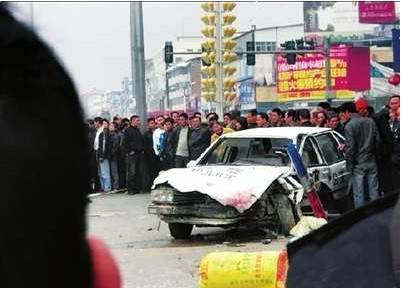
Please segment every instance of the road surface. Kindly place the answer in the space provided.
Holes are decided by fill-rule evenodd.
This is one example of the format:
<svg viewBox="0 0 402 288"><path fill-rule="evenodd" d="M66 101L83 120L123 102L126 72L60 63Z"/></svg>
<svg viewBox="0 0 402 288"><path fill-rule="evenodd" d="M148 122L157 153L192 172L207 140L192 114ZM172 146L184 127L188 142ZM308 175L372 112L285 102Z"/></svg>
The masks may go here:
<svg viewBox="0 0 402 288"><path fill-rule="evenodd" d="M266 236L253 230L228 231L220 228L195 228L192 233L192 238L188 240L175 240L170 236L167 225L163 222L160 223L156 216L147 214L147 207L150 203L150 194L139 194L131 196L126 194L110 194L92 197L88 211L89 233L102 239L111 249L117 261L122 274L124 288L158 288L169 287L194 288L198 287L198 266L203 256L211 252L220 251L249 252L284 249L288 239L284 238L277 239L268 244L264 244Z"/></svg>

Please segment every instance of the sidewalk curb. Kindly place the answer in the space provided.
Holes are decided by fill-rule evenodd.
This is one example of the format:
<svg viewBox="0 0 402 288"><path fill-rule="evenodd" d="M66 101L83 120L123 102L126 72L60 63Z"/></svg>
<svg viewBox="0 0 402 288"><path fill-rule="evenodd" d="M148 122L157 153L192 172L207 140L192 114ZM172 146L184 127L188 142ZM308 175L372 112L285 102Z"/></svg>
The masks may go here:
<svg viewBox="0 0 402 288"><path fill-rule="evenodd" d="M109 192L97 193L90 194L89 193L88 198L94 198L100 196L105 196L107 195L120 193L122 194L128 191L126 190L128 189L121 189L117 190L113 190Z"/></svg>

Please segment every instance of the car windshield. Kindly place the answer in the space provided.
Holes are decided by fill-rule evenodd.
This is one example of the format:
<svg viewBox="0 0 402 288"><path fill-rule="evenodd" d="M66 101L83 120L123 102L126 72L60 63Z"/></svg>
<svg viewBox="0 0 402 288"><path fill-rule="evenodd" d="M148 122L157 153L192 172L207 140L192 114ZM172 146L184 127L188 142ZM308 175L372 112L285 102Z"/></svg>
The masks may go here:
<svg viewBox="0 0 402 288"><path fill-rule="evenodd" d="M292 143L291 139L283 138L224 138L219 141L205 156L200 162L201 165L261 165L282 166L286 166L290 165L290 160L287 153L286 148L288 144Z"/></svg>

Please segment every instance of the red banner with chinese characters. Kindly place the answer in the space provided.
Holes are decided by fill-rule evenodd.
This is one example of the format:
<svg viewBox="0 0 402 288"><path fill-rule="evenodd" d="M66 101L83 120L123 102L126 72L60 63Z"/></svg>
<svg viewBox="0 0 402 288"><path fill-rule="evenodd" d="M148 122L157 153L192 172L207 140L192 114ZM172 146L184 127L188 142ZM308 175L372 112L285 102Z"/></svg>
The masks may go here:
<svg viewBox="0 0 402 288"><path fill-rule="evenodd" d="M364 1L358 2L359 14L359 23L372 23L377 24L390 23L394 23L396 20L395 6L395 2L391 1L376 2L372 1Z"/></svg>
<svg viewBox="0 0 402 288"><path fill-rule="evenodd" d="M320 100L325 98L326 79L325 76L325 60L323 55L319 54L308 54L304 56L298 56L296 63L293 65L288 65L286 59L279 55L276 59L277 83L277 101L282 102L289 101ZM331 89L339 91L338 95L342 98L353 95L353 92L347 91L348 87L348 47L343 45L331 47L330 52L331 80Z"/></svg>

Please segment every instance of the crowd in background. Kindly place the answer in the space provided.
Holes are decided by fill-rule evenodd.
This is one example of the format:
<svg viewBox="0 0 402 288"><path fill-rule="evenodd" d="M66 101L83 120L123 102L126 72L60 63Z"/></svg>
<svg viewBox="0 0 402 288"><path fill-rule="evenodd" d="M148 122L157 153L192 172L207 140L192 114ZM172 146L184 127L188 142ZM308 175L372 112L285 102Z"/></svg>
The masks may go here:
<svg viewBox="0 0 402 288"><path fill-rule="evenodd" d="M290 109L283 111L279 107L261 114L255 109L247 111L242 117L240 111L234 110L224 114L221 120L215 112L207 113L203 122L201 113L197 112L190 116L185 113L173 112L153 118L148 118L145 132L140 129L142 119L135 115L127 120L115 115L112 122L98 117L88 120L89 134L89 143L92 157L93 185L94 191L105 191L118 190L127 188L129 194L149 191L155 178L161 170L185 167L190 160L196 160L208 146L224 134L253 128L297 126L304 127L329 127L345 136L345 145L338 147L345 153L348 168L353 174L353 189L360 198L355 200L355 205L359 206L364 202L361 198L365 190L371 200L377 198L380 193L391 191L399 188L399 95L391 96L388 104L376 113L365 98L360 98L353 102L347 102L337 107L333 107L327 102L321 102L313 109Z"/></svg>

